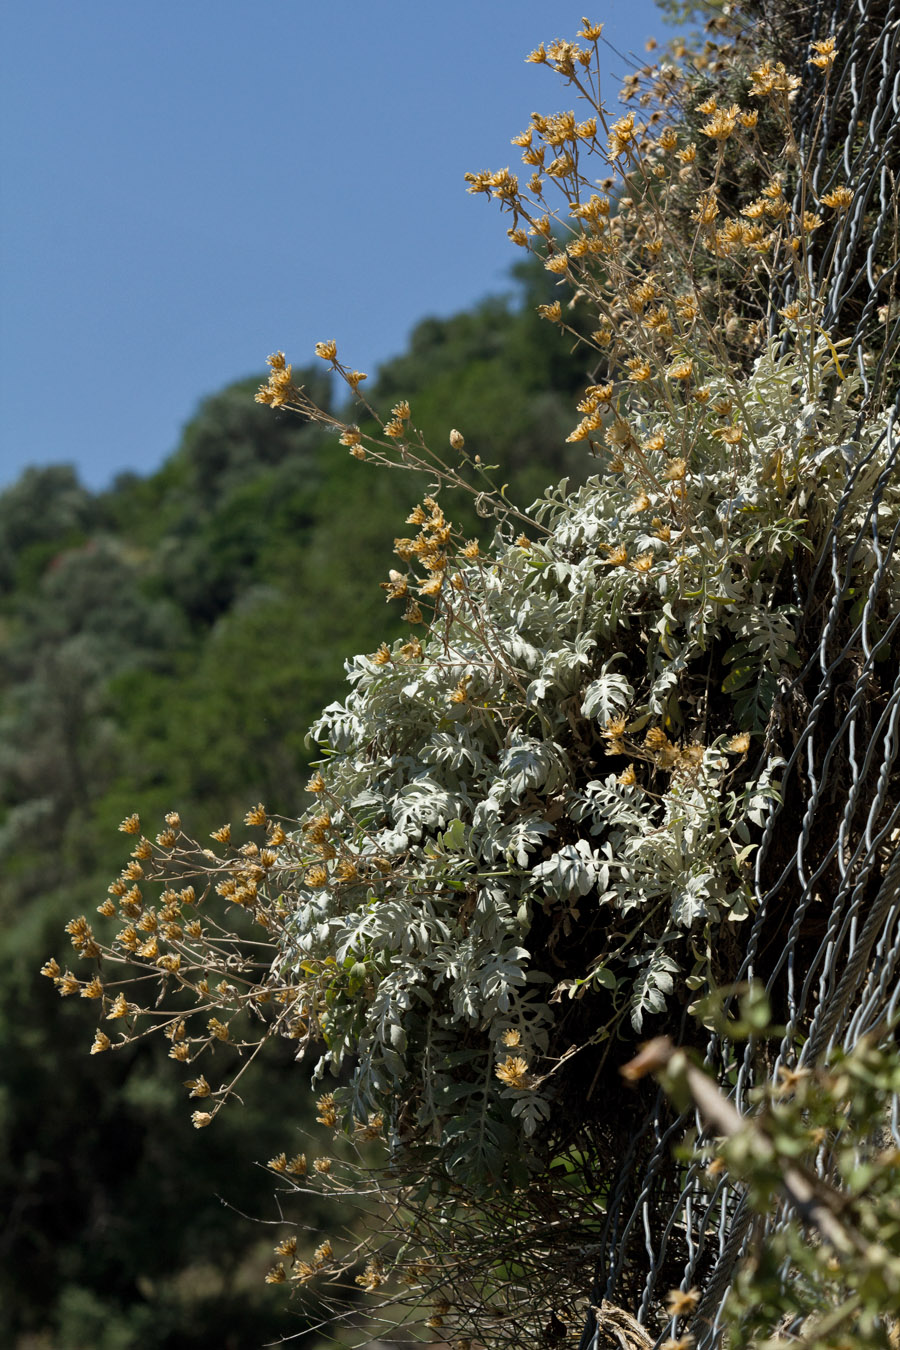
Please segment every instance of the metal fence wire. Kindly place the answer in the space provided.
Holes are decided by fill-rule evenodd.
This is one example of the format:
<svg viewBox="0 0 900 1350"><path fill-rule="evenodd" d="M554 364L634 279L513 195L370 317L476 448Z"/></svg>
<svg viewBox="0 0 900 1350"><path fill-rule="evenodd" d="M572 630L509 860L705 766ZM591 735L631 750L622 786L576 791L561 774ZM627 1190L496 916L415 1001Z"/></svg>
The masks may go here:
<svg viewBox="0 0 900 1350"><path fill-rule="evenodd" d="M820 0L786 18L784 0L766 0L743 11L771 37L772 54L793 68L809 41L836 35L838 51L820 124L819 86L808 78L795 103L796 135L819 194L843 182L854 190L849 227L839 240L826 290L822 326L845 346L866 393L859 420L889 407L885 432L864 462L848 462L845 487L812 583L798 596L805 649L814 653L804 669L781 680L771 723L786 763L782 777L782 802L772 810L755 860L755 904L739 979L763 981L785 1031L777 1056L763 1068L751 1044L740 1059L715 1033L708 1038L706 1062L741 1111L748 1109L750 1091L782 1067L815 1062L832 1047L852 1048L867 1031L900 1012L900 613L888 590L900 564L898 530L886 528L880 507L886 492L900 483L900 396L896 352L900 340L899 259L891 257L900 209L900 0ZM743 1252L760 1231L738 1189L724 1177L712 1191L699 1163L673 1171L672 1148L700 1122L691 1114L674 1121L661 1093L621 1166L611 1195L592 1302L630 1309L646 1326L680 1271L682 1288L702 1291L694 1323L698 1350L708 1350L721 1339L723 1304ZM877 466L877 483L862 526L847 529L848 506L860 474ZM876 561L868 594L853 593L853 561L865 549ZM581 1350L598 1350L615 1343L592 1312L582 1335ZM885 1124L900 1147L900 1103ZM768 1222L774 1227L791 1221L786 1207ZM790 300L796 280L787 279L782 293Z"/></svg>

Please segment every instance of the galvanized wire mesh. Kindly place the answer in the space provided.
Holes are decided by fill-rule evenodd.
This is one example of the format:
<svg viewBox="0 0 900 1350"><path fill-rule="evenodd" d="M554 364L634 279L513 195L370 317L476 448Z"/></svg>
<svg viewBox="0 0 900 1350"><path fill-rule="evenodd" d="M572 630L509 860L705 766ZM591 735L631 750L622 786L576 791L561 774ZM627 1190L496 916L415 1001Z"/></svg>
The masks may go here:
<svg viewBox="0 0 900 1350"><path fill-rule="evenodd" d="M775 1058L763 1069L752 1041L736 1064L718 1036L710 1036L705 1060L744 1111L752 1088L783 1065L814 1062L833 1045L851 1048L863 1034L900 1011L900 611L886 598L893 571L900 566L899 528L887 528L879 508L889 486L900 481L900 388L896 355L900 333L896 239L900 192L900 0L821 0L787 20L778 0L768 0L748 13L773 39L773 55L797 69L797 46L835 34L839 53L821 111L821 83L808 79L795 105L795 132L818 194L845 182L855 193L846 228L839 224L820 257L831 257L823 276L813 258L808 283L825 294L822 322L859 372L864 392L860 421L888 406L887 427L871 454L858 463L849 455L844 492L812 580L796 579L801 631L812 656L804 669L782 680L773 713L771 741L785 755L781 805L772 809L755 861L755 906L739 980L763 980L785 1032ZM722 1305L754 1224L738 1190L724 1177L711 1192L698 1164L673 1172L672 1147L698 1122L691 1114L674 1121L661 1093L621 1166L608 1202L603 1258L592 1296L629 1309L649 1325L672 1284L703 1291L694 1326L700 1350L708 1350L720 1337ZM859 475L877 466L877 480L864 522L851 530L845 521ZM862 549L871 549L876 561L868 593L854 594L853 564ZM592 1314L582 1335L582 1350L600 1350L605 1334ZM803 284L787 273L781 294L791 300ZM889 1125L900 1146L900 1110L895 1108ZM789 1222L788 1209L771 1223Z"/></svg>

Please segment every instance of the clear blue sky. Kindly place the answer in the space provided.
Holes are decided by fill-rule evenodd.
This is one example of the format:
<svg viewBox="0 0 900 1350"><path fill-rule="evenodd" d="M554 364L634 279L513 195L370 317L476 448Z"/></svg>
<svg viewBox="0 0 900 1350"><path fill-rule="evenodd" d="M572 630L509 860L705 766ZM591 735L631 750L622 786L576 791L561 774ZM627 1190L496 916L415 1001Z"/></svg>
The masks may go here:
<svg viewBox="0 0 900 1350"><path fill-rule="evenodd" d="M507 286L507 269L517 256L497 207L465 193L464 172L517 163L509 138L527 126L530 112L573 106L558 76L523 59L542 39L574 38L586 9L618 50L643 55L647 36L666 36L652 0L608 0L591 10L587 0L326 0L268 5L242 0L8 0L0 18L0 91L2 274L0 281L0 488L31 463L74 462L87 485L101 488L121 469L151 472L172 449L201 397L262 368L267 353L281 347L298 366L312 360L315 341L334 336L346 361L366 371L401 350L411 326L426 314L449 314ZM633 63L608 52L610 100Z"/></svg>

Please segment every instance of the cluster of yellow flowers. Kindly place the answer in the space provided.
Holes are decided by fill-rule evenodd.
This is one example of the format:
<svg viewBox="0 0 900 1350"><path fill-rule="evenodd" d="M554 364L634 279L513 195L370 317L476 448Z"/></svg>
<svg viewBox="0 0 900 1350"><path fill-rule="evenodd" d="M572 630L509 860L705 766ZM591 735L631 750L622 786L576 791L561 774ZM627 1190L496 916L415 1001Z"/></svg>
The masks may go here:
<svg viewBox="0 0 900 1350"><path fill-rule="evenodd" d="M254 401L273 407L281 407L288 402L293 392L292 375L292 366L286 363L284 352L277 352L266 358L270 371L267 383L260 386Z"/></svg>
<svg viewBox="0 0 900 1350"><path fill-rule="evenodd" d="M394 551L404 563L412 562L427 574L417 578L417 595L436 601L444 585L450 560L449 551L453 529L436 499L427 495L422 505L416 505L405 523L417 525L421 528L415 538L397 538L394 542ZM403 598L408 595L409 577L392 572L389 581L381 584L388 594L388 599ZM413 623L422 619L411 618L408 610L404 617Z"/></svg>
<svg viewBox="0 0 900 1350"><path fill-rule="evenodd" d="M638 451L641 443L618 409L615 391L625 381L641 388L647 406L674 412L676 384L682 384L682 398L702 407L710 395L703 381L714 373L729 378L760 340L773 277L793 271L800 297L792 321L815 328L816 303L805 287L806 257L825 219L812 205L845 214L854 199L849 187L833 186L817 199L810 185L798 209L786 194L784 170L774 165L759 133L760 110L708 94L692 108L705 119L699 126L683 113L702 70L716 72L738 63L735 42L708 42L703 56L681 71L668 59L628 76L621 96L653 108L641 122L633 110L612 121L602 98L591 49L560 41L536 49L527 60L556 68L589 106L583 119L573 111L532 115L530 127L512 140L532 174L526 188L508 168L466 175L470 191L496 199L514 218L509 237L543 259L544 266L594 312L596 327L588 334L569 317L570 307L558 300L540 305L539 314L600 355L601 367L578 409L584 415L567 439L586 442L594 453L604 444L613 473L628 465L636 477L647 471ZM766 101L768 114L786 135L788 164L798 160L791 124L791 104L801 80L780 63L763 61L749 72L749 98ZM757 318L718 312L720 288L713 279L724 264L736 270L734 290L756 298ZM812 44L811 63L828 73L838 51L833 37ZM612 176L597 184L581 166L585 153L606 164ZM761 183L753 200L734 203L740 184L755 178ZM715 429L726 444L739 445L744 433L729 427ZM595 44L601 26L585 22L580 36ZM708 163L695 139L699 134L715 151ZM551 184L563 201L557 209L548 204ZM617 184L617 210L611 210L609 191Z"/></svg>
<svg viewBox="0 0 900 1350"><path fill-rule="evenodd" d="M169 1058L191 1064L212 1045L226 1045L239 1055L249 1049L254 1054L273 1031L299 1039L309 1035L309 1017L295 1007L296 992L273 981L268 963L247 955L237 934L214 919L202 917L203 908L213 890L229 904L245 910L256 924L275 936L284 918L278 904L265 894L265 879L293 852L282 824L269 818L262 802L247 811L244 824L265 830L265 842L233 845L230 823L212 832L212 838L229 851L223 858L184 835L179 813L170 811L154 843L142 834L139 816L132 813L118 827L126 835L137 836L131 856L97 908L99 915L120 925L108 940L98 939L84 914L70 921L66 928L78 957L99 962L99 971L82 980L51 958L41 969L64 997L76 994L98 1002L103 1019L123 1026L118 1041L98 1028L91 1047L92 1055L113 1050L160 1031L170 1043ZM163 989L194 995L194 1011L167 1015L156 1002L151 1008L115 987L117 971L131 970L131 985L154 976ZM233 1082L214 1090L203 1074L184 1081L190 1097L210 1099L210 1110L196 1110L191 1117L196 1129L208 1126L233 1091ZM145 894L149 884L160 888L156 903ZM239 1018L248 1023L246 1035L236 1033Z"/></svg>
<svg viewBox="0 0 900 1350"><path fill-rule="evenodd" d="M266 1284L284 1284L288 1279L298 1284L306 1284L318 1275L330 1270L334 1255L331 1241L327 1238L314 1249L311 1261L302 1260L298 1255L298 1243L295 1235L290 1235L281 1241L274 1249L276 1255L283 1257L288 1261L287 1269L284 1260L279 1261L269 1269L265 1277ZM273 1160L268 1165L276 1171L291 1171L289 1163L283 1167L274 1167L273 1164L280 1162L281 1158Z"/></svg>
<svg viewBox="0 0 900 1350"><path fill-rule="evenodd" d="M671 740L662 726L649 727L641 744L628 735L628 719L624 716L618 716L606 723L601 733L605 743L606 753L612 756L630 756L632 760L617 780L623 786L640 788L634 761L638 760L650 765L655 769L671 774L674 780L692 781L697 775L703 763L707 747L697 741L680 744ZM745 756L750 746L749 733L739 733L718 744L729 754Z"/></svg>

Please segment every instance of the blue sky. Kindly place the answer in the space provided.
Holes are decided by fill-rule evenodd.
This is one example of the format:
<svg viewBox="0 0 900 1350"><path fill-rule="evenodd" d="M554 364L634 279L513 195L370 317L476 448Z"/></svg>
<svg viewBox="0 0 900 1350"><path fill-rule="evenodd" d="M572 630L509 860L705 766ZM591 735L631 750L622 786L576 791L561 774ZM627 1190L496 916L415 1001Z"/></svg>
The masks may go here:
<svg viewBox="0 0 900 1350"><path fill-rule="evenodd" d="M509 143L536 108L547 113L573 104L559 77L523 59L541 40L576 36L587 0L403 0L283 1L275 7L244 0L10 0L0 16L0 435L0 488L30 464L72 462L90 487L104 487L121 469L149 473L172 451L201 397L261 368L269 351L281 347L298 366L311 361L316 340L334 337L348 363L366 371L401 350L412 324L427 314L447 315L508 286L507 269L517 256L497 207L465 193L464 172L515 164L518 153ZM607 0L588 14L620 52L642 55L648 35L667 36L651 0ZM610 101L634 63L607 51Z"/></svg>

